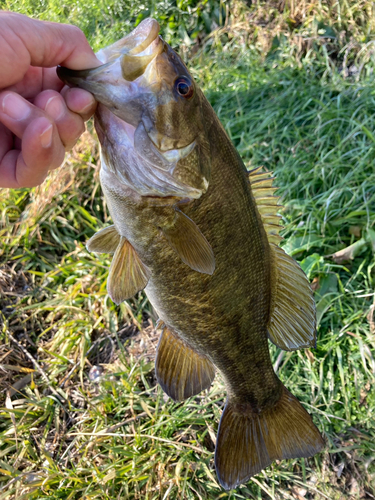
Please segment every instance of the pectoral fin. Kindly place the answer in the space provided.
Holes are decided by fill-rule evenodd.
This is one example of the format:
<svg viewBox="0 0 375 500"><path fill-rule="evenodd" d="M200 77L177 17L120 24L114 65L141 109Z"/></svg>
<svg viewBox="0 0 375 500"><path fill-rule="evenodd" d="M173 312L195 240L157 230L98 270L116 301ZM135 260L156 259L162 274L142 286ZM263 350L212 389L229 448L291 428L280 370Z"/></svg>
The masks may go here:
<svg viewBox="0 0 375 500"><path fill-rule="evenodd" d="M114 303L119 304L125 300L132 297L146 286L150 276L150 270L140 259L134 248L125 238L121 237L110 267L107 283L107 291Z"/></svg>
<svg viewBox="0 0 375 500"><path fill-rule="evenodd" d="M157 379L166 394L176 401L181 401L197 394L211 385L215 375L215 370L213 365L208 358L199 354L175 334L165 327L163 330L158 346L155 367Z"/></svg>
<svg viewBox="0 0 375 500"><path fill-rule="evenodd" d="M280 348L286 350L294 350L306 347L316 347L316 333L315 304L312 291L308 280L302 269L295 260L274 244L270 244L272 260L271 305L269 322L267 326L269 336L271 341Z"/></svg>
<svg viewBox="0 0 375 500"><path fill-rule="evenodd" d="M116 250L120 242L120 238L121 238L114 225L112 225L102 229L96 233L90 238L86 244L86 247L89 252L104 253L115 253Z"/></svg>
<svg viewBox="0 0 375 500"><path fill-rule="evenodd" d="M199 272L212 275L215 269L215 260L212 248L196 224L187 216L182 212L176 209L176 214L173 225L166 228L162 228L163 233L171 246L177 253L180 257L182 261L193 269Z"/></svg>

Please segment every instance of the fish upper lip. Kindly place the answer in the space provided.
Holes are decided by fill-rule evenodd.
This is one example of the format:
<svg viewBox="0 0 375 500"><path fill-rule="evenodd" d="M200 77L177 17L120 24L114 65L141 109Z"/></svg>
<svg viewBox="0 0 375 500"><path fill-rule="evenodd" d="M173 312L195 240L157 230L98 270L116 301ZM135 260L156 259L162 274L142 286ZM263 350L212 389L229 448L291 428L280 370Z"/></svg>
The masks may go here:
<svg viewBox="0 0 375 500"><path fill-rule="evenodd" d="M159 31L160 27L157 21L153 19L148 18L138 25L138 29L142 27L142 25L149 25L149 30L147 34L142 41L142 37L140 43L132 47L129 51L129 55L136 55L141 53L145 51L154 41L158 36ZM131 33L135 34L136 29Z"/></svg>
<svg viewBox="0 0 375 500"><path fill-rule="evenodd" d="M60 66L57 67L57 75L63 82L72 85L80 86L81 80L86 80L90 79L94 83L96 75L100 75L104 69L117 61L122 56L127 56L135 60L158 54L162 49L162 41L158 34L160 27L157 21L149 17L143 21L131 32L121 40L122 44L118 42L107 48L101 49L97 54L99 58L104 64L92 68L81 70L72 70L68 68Z"/></svg>

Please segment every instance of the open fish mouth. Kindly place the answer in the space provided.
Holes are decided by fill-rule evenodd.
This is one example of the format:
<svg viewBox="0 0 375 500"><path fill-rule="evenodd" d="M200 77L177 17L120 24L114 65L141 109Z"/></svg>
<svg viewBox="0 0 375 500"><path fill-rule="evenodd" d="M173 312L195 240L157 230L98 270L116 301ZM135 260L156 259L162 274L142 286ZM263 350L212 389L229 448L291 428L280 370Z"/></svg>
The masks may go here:
<svg viewBox="0 0 375 500"><path fill-rule="evenodd" d="M92 93L99 104L95 116L95 123L108 168L116 174L123 184L133 187L141 196L164 195L195 199L208 189L207 165L210 165L210 158L203 158L202 138L192 114L196 113L199 119L199 108L195 102L194 83L183 63L168 45L158 34L159 26L158 22L150 18L141 22L131 33L112 45L99 51L96 56L103 63L100 67L79 71L58 67L57 73L61 80L70 86L82 88ZM187 96L178 90L177 82L191 93Z"/></svg>
<svg viewBox="0 0 375 500"><path fill-rule="evenodd" d="M66 85L82 88L92 93L98 102L108 106L114 101L113 87L121 88L123 92L128 92L134 93L134 89L130 83L143 74L149 64L163 49L163 42L158 35L160 27L156 20L149 18L143 21L130 33L122 39L107 48L100 50L96 55L103 63L100 67L83 70L73 70L58 66L57 71L58 76Z"/></svg>

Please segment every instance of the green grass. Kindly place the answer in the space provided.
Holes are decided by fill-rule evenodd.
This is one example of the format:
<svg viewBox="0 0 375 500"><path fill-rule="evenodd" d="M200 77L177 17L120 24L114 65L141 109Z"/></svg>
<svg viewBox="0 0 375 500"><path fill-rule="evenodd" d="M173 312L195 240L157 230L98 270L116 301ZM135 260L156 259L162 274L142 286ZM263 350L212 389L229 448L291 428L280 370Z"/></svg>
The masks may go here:
<svg viewBox="0 0 375 500"><path fill-rule="evenodd" d="M315 287L319 322L317 350L285 353L270 345L272 358L282 381L304 404L327 439L326 450L313 458L277 462L237 490L227 493L218 486L213 465L214 440L226 396L219 376L210 391L179 405L167 400L155 382L153 365L156 337L150 324L157 319L142 293L117 308L107 296L105 285L110 259L87 253L83 245L94 232L110 222L98 181L98 148L92 133L87 133L59 171L55 171L42 187L32 190L0 191L0 301L1 325L0 499L216 499L313 499L374 498L375 484L375 334L366 318L374 300L375 146L375 98L372 71L374 67L369 49L373 37L372 4L335 2L330 9L315 1L298 28L290 24L302 12L303 2L288 3L282 14L270 4L257 3L250 9L236 3L230 24L207 36L216 18L214 2L206 5L184 2L172 7L166 3L133 3L131 8L120 3L38 2L25 1L1 5L47 19L75 22L84 28L96 48L115 39L148 9L157 14L175 44L186 35L174 23L184 20L183 28L194 43L196 31L200 31L202 43L182 46L181 51L250 169L262 165L276 173L284 206L284 248L299 261ZM330 255L357 243L355 258L341 263ZM346 36L321 40L318 30L319 22ZM91 366L102 365L103 375L94 382L89 377ZM344 62L349 36L357 43ZM362 70L351 75L344 69L364 63ZM256 23L265 15L269 16L263 26ZM134 336L137 325L143 328L140 336Z"/></svg>

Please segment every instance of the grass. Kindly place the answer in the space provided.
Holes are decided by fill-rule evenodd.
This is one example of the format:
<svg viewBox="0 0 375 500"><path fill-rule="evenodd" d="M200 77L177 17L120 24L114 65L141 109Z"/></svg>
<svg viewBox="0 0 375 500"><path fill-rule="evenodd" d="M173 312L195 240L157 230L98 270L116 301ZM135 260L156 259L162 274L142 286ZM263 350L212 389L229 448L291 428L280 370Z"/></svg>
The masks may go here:
<svg viewBox="0 0 375 500"><path fill-rule="evenodd" d="M67 20L81 25L96 48L113 40L148 11L155 13L185 58L250 169L260 165L275 172L285 210L283 247L300 262L315 288L319 326L317 350L285 353L269 345L277 374L306 407L327 439L326 451L312 458L284 461L273 464L247 484L227 493L218 486L213 465L214 439L226 395L219 376L210 391L177 405L166 399L154 380L153 361L157 339L153 326L156 318L143 293L117 307L107 297L105 285L110 259L85 252L84 243L96 231L110 222L98 181L98 149L91 127L68 157L63 168L54 172L41 188L0 192L0 301L1 327L0 498L107 499L312 499L375 498L375 391L375 329L372 315L374 299L375 133L372 45L373 37L373 6L368 2L340 2L287 3L282 13L272 3L234 4L231 17L219 16L226 4L182 2L176 5L133 2L131 8L119 3L2 2L2 6L53 20ZM337 38L322 37L330 27ZM345 261L336 254L343 249Z"/></svg>

